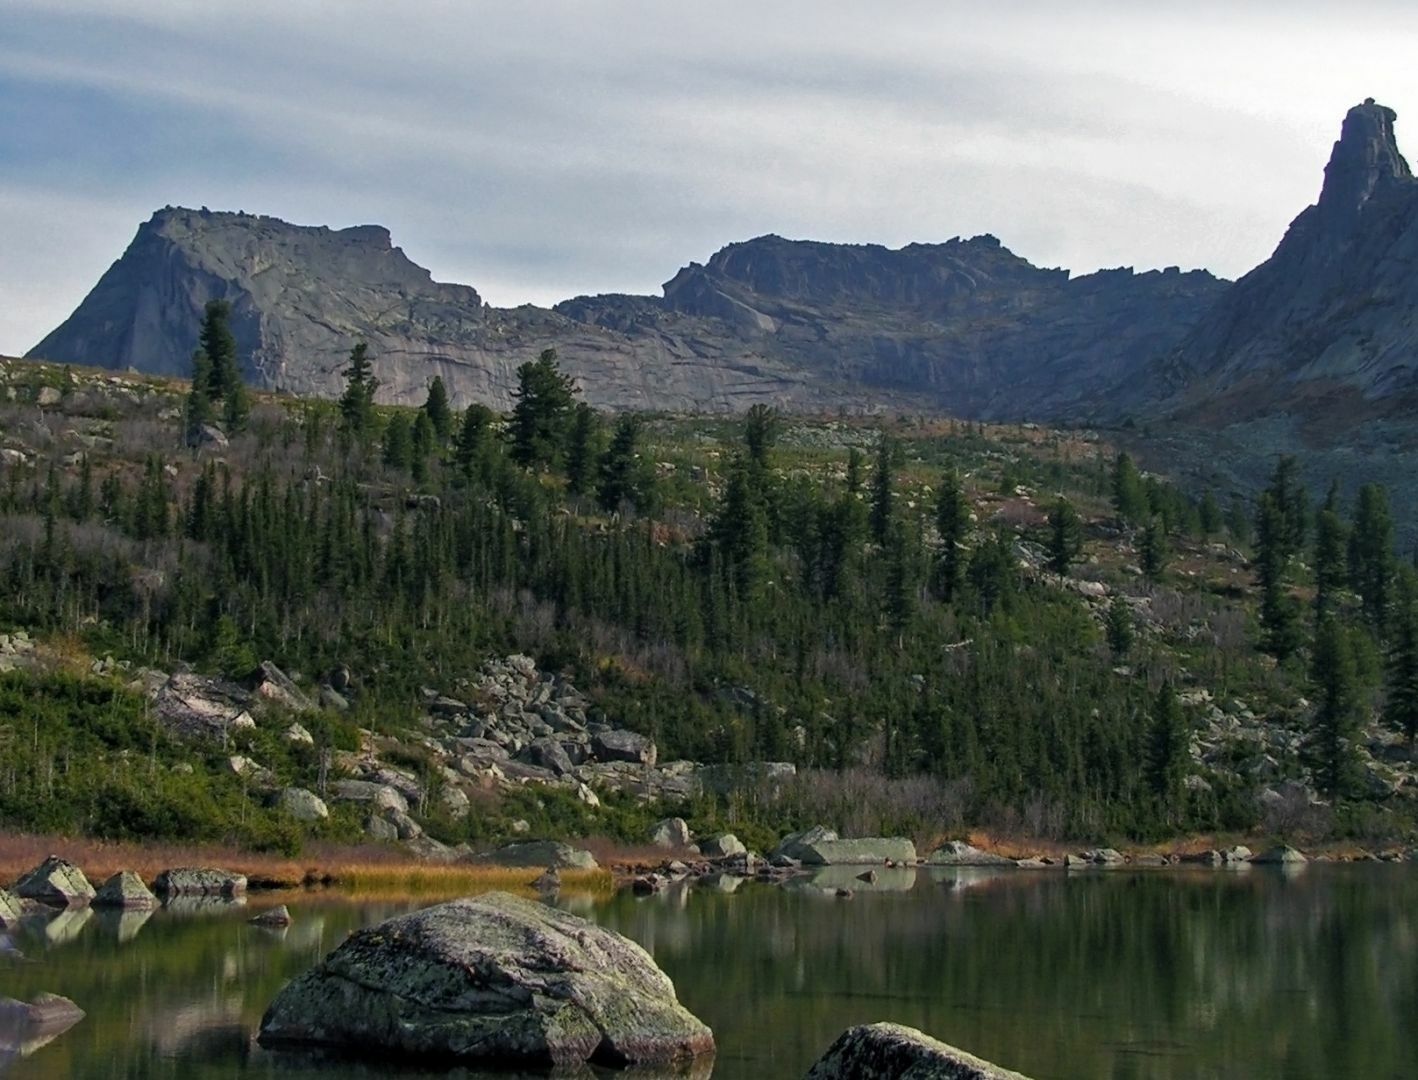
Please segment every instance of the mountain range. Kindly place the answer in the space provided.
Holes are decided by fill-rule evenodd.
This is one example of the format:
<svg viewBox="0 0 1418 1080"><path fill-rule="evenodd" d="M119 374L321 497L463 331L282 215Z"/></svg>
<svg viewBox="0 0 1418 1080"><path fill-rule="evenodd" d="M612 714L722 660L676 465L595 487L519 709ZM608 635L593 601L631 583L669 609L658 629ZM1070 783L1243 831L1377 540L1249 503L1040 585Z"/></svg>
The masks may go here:
<svg viewBox="0 0 1418 1080"><path fill-rule="evenodd" d="M441 375L455 402L509 406L518 364L553 346L590 403L610 409L737 411L759 402L795 409L921 409L977 418L1100 422L1132 416L1214 428L1282 416L1332 436L1365 419L1411 417L1417 404L1418 186L1396 144L1393 111L1368 99L1347 113L1317 202L1296 217L1272 257L1234 284L1203 271L1115 269L1080 276L1034 266L988 235L894 249L762 237L731 245L676 272L659 296L587 295L546 307L493 308L470 286L436 282L375 225L338 229L292 225L271 217L168 207L154 214L74 313L30 352L33 358L186 376L203 307L210 298L227 299L249 382L297 394L337 395L348 350L360 339L370 343L383 401L417 403L434 375Z"/></svg>

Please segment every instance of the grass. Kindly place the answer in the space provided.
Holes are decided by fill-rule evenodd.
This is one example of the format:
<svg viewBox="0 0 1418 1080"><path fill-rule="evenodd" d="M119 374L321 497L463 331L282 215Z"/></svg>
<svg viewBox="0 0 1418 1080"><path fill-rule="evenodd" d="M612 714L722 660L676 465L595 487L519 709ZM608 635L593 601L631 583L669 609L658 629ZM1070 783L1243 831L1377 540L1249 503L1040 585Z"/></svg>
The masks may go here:
<svg viewBox="0 0 1418 1080"><path fill-rule="evenodd" d="M394 849L316 844L307 854L295 859L214 845L107 842L93 839L17 834L0 835L0 884L10 884L53 853L77 865L96 887L119 870L131 870L150 882L166 869L182 866L210 866L247 876L254 886L269 888L330 890L363 900L438 899L497 890L529 893L542 868L499 867L419 862ZM615 888L611 872L603 870L561 870L562 890L606 896Z"/></svg>

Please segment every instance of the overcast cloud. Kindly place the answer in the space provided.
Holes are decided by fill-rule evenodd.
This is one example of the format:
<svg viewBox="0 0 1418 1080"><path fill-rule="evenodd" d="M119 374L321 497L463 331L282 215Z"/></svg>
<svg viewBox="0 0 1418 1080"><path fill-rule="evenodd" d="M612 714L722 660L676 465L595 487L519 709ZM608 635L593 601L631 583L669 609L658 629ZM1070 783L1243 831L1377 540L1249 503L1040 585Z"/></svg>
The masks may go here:
<svg viewBox="0 0 1418 1080"><path fill-rule="evenodd" d="M758 234L895 245L990 232L1034 263L1086 272L1103 267L1203 266L1233 278L1267 257L1293 215L1313 200L1344 110L1369 95L1390 105L1417 130L1418 5L1395 3L1180 3L730 2L399 2L256 0L225 6L173 0L0 0L0 353L25 352L72 310L153 210L169 203L266 213L304 224L384 223L409 255L441 279L473 284L492 304L547 303L586 291L655 292L682 264Z"/></svg>

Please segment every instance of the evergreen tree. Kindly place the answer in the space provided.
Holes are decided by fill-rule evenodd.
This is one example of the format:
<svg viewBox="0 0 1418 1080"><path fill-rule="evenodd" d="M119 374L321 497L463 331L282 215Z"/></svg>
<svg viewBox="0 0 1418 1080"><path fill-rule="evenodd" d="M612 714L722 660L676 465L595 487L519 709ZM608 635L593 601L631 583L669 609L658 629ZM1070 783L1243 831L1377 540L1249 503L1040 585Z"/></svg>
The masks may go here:
<svg viewBox="0 0 1418 1080"><path fill-rule="evenodd" d="M200 351L206 355L208 362L208 399L213 402L222 400L242 383L237 357L236 342L229 326L231 307L226 300L211 300L206 304L200 335Z"/></svg>
<svg viewBox="0 0 1418 1080"><path fill-rule="evenodd" d="M1273 493L1267 492L1260 497L1257 518L1257 566L1261 595L1260 616L1264 649L1282 663L1297 650L1301 643L1300 608L1285 586L1289 562L1288 547L1290 538L1285 517Z"/></svg>
<svg viewBox="0 0 1418 1080"><path fill-rule="evenodd" d="M753 602L759 595L768 575L768 530L763 507L750 478L750 470L742 458L736 458L730 470L719 510L709 532L709 540L723 570L734 586L741 602Z"/></svg>
<svg viewBox="0 0 1418 1080"><path fill-rule="evenodd" d="M1384 718L1387 725L1407 736L1411 749L1418 741L1418 579L1412 569L1406 567L1398 576L1391 630L1391 643L1388 661Z"/></svg>
<svg viewBox="0 0 1418 1080"><path fill-rule="evenodd" d="M762 404L754 404L747 413L744 426L744 439L748 462L752 468L760 472L766 471L771 450L778 440L782 427L782 418L777 410Z"/></svg>
<svg viewBox="0 0 1418 1080"><path fill-rule="evenodd" d="M1185 804L1185 781L1189 768L1189 732L1180 705L1170 684L1164 684L1158 693L1153 706L1148 740L1147 769L1148 786L1157 801L1168 824L1174 826L1180 824Z"/></svg>
<svg viewBox="0 0 1418 1080"><path fill-rule="evenodd" d="M862 490L863 482L863 455L857 447L853 446L849 449L849 453L846 474L846 490L854 496Z"/></svg>
<svg viewBox="0 0 1418 1080"><path fill-rule="evenodd" d="M1050 538L1048 548L1048 565L1053 572L1060 575L1067 575L1070 567L1078 558L1082 549L1081 524L1078 515L1066 498L1059 496L1049 515Z"/></svg>
<svg viewBox="0 0 1418 1080"><path fill-rule="evenodd" d="M244 430L248 422L250 411L249 397L244 382L239 379L225 392L222 403L223 409L222 414L224 427L229 434Z"/></svg>
<svg viewBox="0 0 1418 1080"><path fill-rule="evenodd" d="M954 471L948 471L942 478L936 502L935 524L941 541L941 553L933 578L933 590L938 598L948 603L953 601L962 582L965 562L964 547L969 531L969 505L961 486L958 476Z"/></svg>
<svg viewBox="0 0 1418 1080"><path fill-rule="evenodd" d="M510 420L509 435L513 461L526 468L547 469L557 463L564 452L575 391L570 377L561 372L554 349L546 349L535 360L524 363L517 370L518 386L514 393L516 401Z"/></svg>
<svg viewBox="0 0 1418 1080"><path fill-rule="evenodd" d="M1357 773L1356 743L1359 725L1360 702L1354 652L1348 633L1333 615L1327 615L1320 623L1316 631L1311 671L1317 705L1309 748L1313 773L1319 790L1332 797L1342 797L1354 792Z"/></svg>
<svg viewBox="0 0 1418 1080"><path fill-rule="evenodd" d="M369 356L367 344L361 340L351 351L348 365L342 373L346 380L346 386L339 403L343 430L359 442L369 437L374 427L374 396L379 383L373 374L372 361Z"/></svg>
<svg viewBox="0 0 1418 1080"><path fill-rule="evenodd" d="M1360 596L1363 612L1370 625L1382 634L1385 625L1395 561L1393 551L1394 526L1386 491L1380 484L1368 483L1360 488L1350 536L1349 565L1352 587Z"/></svg>
<svg viewBox="0 0 1418 1080"><path fill-rule="evenodd" d="M1316 591L1314 605L1317 619L1323 618L1334 606L1335 602L1347 579L1346 550L1346 529L1337 509L1337 490L1332 489L1329 499L1316 517L1313 560Z"/></svg>
<svg viewBox="0 0 1418 1080"><path fill-rule="evenodd" d="M474 404L469 406L464 415L455 444L454 459L464 477L470 479L485 472L488 460L492 451L492 429L494 414L485 406Z"/></svg>
<svg viewBox="0 0 1418 1080"><path fill-rule="evenodd" d="M1112 480L1112 504L1120 524L1136 524L1147 516L1148 508L1145 488L1141 476L1129 454L1124 451L1119 453L1115 459Z"/></svg>
<svg viewBox="0 0 1418 1080"><path fill-rule="evenodd" d="M1114 658L1118 660L1125 659L1132 649L1135 636L1135 622L1131 608L1123 597L1115 596L1110 603L1105 620L1105 631L1110 650Z"/></svg>
<svg viewBox="0 0 1418 1080"><path fill-rule="evenodd" d="M570 493L577 495L586 493L590 488L595 477L596 464L599 457L599 420L594 410L583 401L576 405L572 419L566 459L567 488Z"/></svg>
<svg viewBox="0 0 1418 1080"><path fill-rule="evenodd" d="M211 362L205 350L198 348L193 355L192 385L186 399L185 410L186 439L189 445L195 446L199 443L203 428L212 423L214 419L212 403L212 379Z"/></svg>
<svg viewBox="0 0 1418 1080"><path fill-rule="evenodd" d="M898 635L898 648L901 643L900 636L910 624L916 608L916 583L913 553L905 524L898 519L892 522L883 554L885 559L885 578L883 594L883 604L888 627Z"/></svg>
<svg viewBox="0 0 1418 1080"><path fill-rule="evenodd" d="M1149 518L1142 534L1139 546L1141 567L1145 577L1154 583L1162 581L1170 555L1164 522L1158 515Z"/></svg>
<svg viewBox="0 0 1418 1080"><path fill-rule="evenodd" d="M416 482L422 483L427 477L429 460L437 441L437 433L433 422L428 412L421 409L416 414L415 419L411 427L409 443L409 466L412 477Z"/></svg>
<svg viewBox="0 0 1418 1080"><path fill-rule="evenodd" d="M404 412L399 411L390 416L384 432L382 448L382 462L390 468L405 471L410 468L413 455L413 438L410 424Z"/></svg>
<svg viewBox="0 0 1418 1080"><path fill-rule="evenodd" d="M1226 515L1226 528L1234 542L1243 545L1249 545L1253 535L1250 518L1246 511L1245 504L1239 496L1233 495L1230 501Z"/></svg>
<svg viewBox="0 0 1418 1080"><path fill-rule="evenodd" d="M609 512L617 512L625 503L640 505L643 482L638 447L641 425L640 419L632 414L624 414L618 419L609 447L599 463L597 487L597 500L600 506Z"/></svg>
<svg viewBox="0 0 1418 1080"><path fill-rule="evenodd" d="M1198 507L1198 522L1201 533L1204 537L1210 537L1220 532L1224 524L1222 512L1213 492L1207 488Z"/></svg>
<svg viewBox="0 0 1418 1080"><path fill-rule="evenodd" d="M971 554L967 572L967 578L982 615L987 616L999 608L1007 608L1018 587L1018 560L1014 553L1014 538L1007 528L1000 526L989 539L977 545Z"/></svg>
<svg viewBox="0 0 1418 1080"><path fill-rule="evenodd" d="M1287 562L1304 550L1309 524L1309 497L1299 480L1297 459L1286 454L1280 458L1265 494L1269 496L1279 517L1281 527L1275 533L1272 540L1282 561Z"/></svg>
<svg viewBox="0 0 1418 1080"><path fill-rule="evenodd" d="M422 410L431 423L438 447L446 446L452 434L453 418L446 389L441 376L436 375L430 384Z"/></svg>
<svg viewBox="0 0 1418 1080"><path fill-rule="evenodd" d="M878 445L875 467L872 480L870 522L872 537L878 544L885 545L888 539L894 512L893 479L899 455L899 449L894 439L882 432Z"/></svg>

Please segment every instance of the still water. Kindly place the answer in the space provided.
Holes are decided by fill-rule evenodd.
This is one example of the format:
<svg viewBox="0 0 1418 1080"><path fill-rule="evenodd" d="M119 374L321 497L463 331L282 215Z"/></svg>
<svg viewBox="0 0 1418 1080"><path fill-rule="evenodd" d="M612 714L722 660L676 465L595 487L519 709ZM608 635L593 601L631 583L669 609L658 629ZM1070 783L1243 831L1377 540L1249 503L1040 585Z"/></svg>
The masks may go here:
<svg viewBox="0 0 1418 1080"><path fill-rule="evenodd" d="M889 1019L908 1024L1040 1080L1224 1077L1253 1079L1418 1078L1418 870L1412 866L1312 865L1293 875L1273 869L1088 872L888 871L874 887L850 880L856 896L838 900L818 888L745 884L732 894L699 888L643 899L624 894L594 903L565 897L561 903L642 943L673 978L682 1001L714 1029L718 1043L715 1079L799 1077L838 1033L851 1024ZM0 941L0 995L28 999L42 990L67 995L88 1012L86 1019L48 1045L0 1066L6 1080L49 1078L172 1078L387 1075L374 1067L296 1068L251 1046L262 1011L281 985L335 947L349 931L408 909L408 904L371 904L300 896L254 900L244 909L118 916L80 911L28 922ZM282 934L247 926L250 915L284 899L296 922Z"/></svg>

